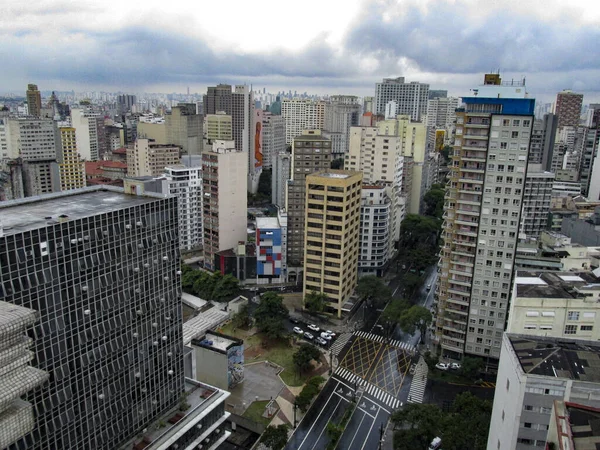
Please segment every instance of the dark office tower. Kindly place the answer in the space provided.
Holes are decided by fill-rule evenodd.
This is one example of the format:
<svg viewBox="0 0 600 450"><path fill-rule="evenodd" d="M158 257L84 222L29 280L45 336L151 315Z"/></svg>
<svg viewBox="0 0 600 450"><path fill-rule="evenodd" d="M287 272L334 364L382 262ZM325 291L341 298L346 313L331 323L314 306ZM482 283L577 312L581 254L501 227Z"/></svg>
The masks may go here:
<svg viewBox="0 0 600 450"><path fill-rule="evenodd" d="M552 159L557 128L558 119L555 114L550 113L544 115L543 120L535 120L532 131L529 156L528 157L530 164L542 164L542 170L551 171Z"/></svg>
<svg viewBox="0 0 600 450"><path fill-rule="evenodd" d="M27 393L24 398L34 406L35 427L8 449L114 449L144 429L153 420L178 404L184 388L183 354L177 202L176 198L157 198L127 195L117 188L94 187L65 193L0 203L0 301L37 310L40 316L30 333L33 343L33 367L49 373L49 381L39 388Z"/></svg>
<svg viewBox="0 0 600 450"><path fill-rule="evenodd" d="M41 94L36 84L28 84L26 93L26 97L28 105L28 113L32 116L39 117L41 112L42 105L41 100Z"/></svg>
<svg viewBox="0 0 600 450"><path fill-rule="evenodd" d="M210 114L216 114L217 112L222 111L229 115L232 115L232 85L220 84L215 87L208 87L207 94L203 96L204 113L205 115Z"/></svg>
<svg viewBox="0 0 600 450"><path fill-rule="evenodd" d="M136 96L127 94L117 95L117 110L119 115L122 115L128 112L130 112L133 106L136 102Z"/></svg>
<svg viewBox="0 0 600 450"><path fill-rule="evenodd" d="M558 117L558 127L570 126L575 127L579 126L583 98L583 94L578 94L569 90L565 90L557 94L555 109L555 113Z"/></svg>

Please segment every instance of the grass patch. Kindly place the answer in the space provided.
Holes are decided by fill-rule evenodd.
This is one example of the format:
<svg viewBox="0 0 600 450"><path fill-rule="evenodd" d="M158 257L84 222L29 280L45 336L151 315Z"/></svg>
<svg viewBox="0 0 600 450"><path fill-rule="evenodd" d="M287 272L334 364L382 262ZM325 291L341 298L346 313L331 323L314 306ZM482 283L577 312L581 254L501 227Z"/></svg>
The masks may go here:
<svg viewBox="0 0 600 450"><path fill-rule="evenodd" d="M243 417L247 418L255 422L268 426L272 419L263 417L263 414L267 405L270 402L268 401L256 401L252 402L245 412L243 413Z"/></svg>

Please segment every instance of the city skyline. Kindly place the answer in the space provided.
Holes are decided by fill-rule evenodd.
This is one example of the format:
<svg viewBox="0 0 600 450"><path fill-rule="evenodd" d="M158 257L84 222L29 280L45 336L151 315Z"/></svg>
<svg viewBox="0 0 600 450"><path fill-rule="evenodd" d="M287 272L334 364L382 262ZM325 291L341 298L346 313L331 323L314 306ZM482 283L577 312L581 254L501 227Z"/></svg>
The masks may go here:
<svg viewBox="0 0 600 450"><path fill-rule="evenodd" d="M312 0L303 3L302 8L283 9L274 2L265 2L259 11L255 5L235 1L210 5L190 11L182 1L172 2L166 12L159 2L131 2L116 10L90 0L74 6L59 0L49 0L25 7L17 4L8 6L0 20L4 40L0 53L3 60L12 61L11 68L1 79L4 92L21 92L28 82L37 83L40 89L166 92L203 92L207 86L220 82L265 86L271 91L290 89L315 93L373 95L374 84L385 77L401 76L449 91L449 95L468 95L468 90L477 84L480 73L498 69L505 80L526 78L531 97L549 103L562 89L572 89L585 95L585 103L600 100L600 71L594 49L599 36L600 8L583 0L564 5L557 1L541 4L536 1L483 3L472 0L448 1L444 0L416 1L372 0L318 3ZM221 11L235 11L235 15L223 15ZM217 12L222 20L213 20Z"/></svg>

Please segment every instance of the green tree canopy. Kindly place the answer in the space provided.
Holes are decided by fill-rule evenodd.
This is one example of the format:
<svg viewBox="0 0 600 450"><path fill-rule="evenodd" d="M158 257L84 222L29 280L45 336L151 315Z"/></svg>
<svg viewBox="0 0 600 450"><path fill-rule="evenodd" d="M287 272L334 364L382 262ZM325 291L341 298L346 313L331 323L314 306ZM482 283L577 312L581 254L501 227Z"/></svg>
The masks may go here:
<svg viewBox="0 0 600 450"><path fill-rule="evenodd" d="M225 300L230 299L239 293L240 289L239 284L239 280L230 274L226 275L218 278L215 284L214 289L212 294L212 298L216 300Z"/></svg>
<svg viewBox="0 0 600 450"><path fill-rule="evenodd" d="M259 182L257 192L260 195L270 198L272 189L272 184L271 186L272 178L272 169L263 169L261 173L259 178Z"/></svg>
<svg viewBox="0 0 600 450"><path fill-rule="evenodd" d="M414 305L401 313L398 319L398 323L401 329L405 332L412 335L419 329L421 336L420 338L423 343L427 329L427 327L432 323L432 316L430 311L426 308L419 305Z"/></svg>
<svg viewBox="0 0 600 450"><path fill-rule="evenodd" d="M318 348L313 345L307 343L303 343L293 355L293 359L294 365L298 368L299 372L304 372L311 368L311 361L313 360L318 361L321 355L321 353Z"/></svg>
<svg viewBox="0 0 600 450"><path fill-rule="evenodd" d="M246 304L241 307L238 313L234 314L232 318L232 323L234 327L239 328L246 328L250 326L252 322L249 311L248 305Z"/></svg>
<svg viewBox="0 0 600 450"><path fill-rule="evenodd" d="M272 450L282 450L285 446L288 440L288 433L289 425L285 424L281 424L277 426L268 426L263 433L261 437L261 442Z"/></svg>
<svg viewBox="0 0 600 450"><path fill-rule="evenodd" d="M425 206L424 211L425 215L430 216L441 219L443 213L445 190L442 188L435 188L433 187L424 195L423 200Z"/></svg>
<svg viewBox="0 0 600 450"><path fill-rule="evenodd" d="M311 291L305 296L304 301L304 306L308 312L314 314L319 313L324 311L325 307L329 300L327 294L321 292Z"/></svg>
<svg viewBox="0 0 600 450"><path fill-rule="evenodd" d="M473 380L477 379L483 366L483 362L480 358L468 357L464 357L461 366L461 374L464 376Z"/></svg>
<svg viewBox="0 0 600 450"><path fill-rule="evenodd" d="M389 286L385 285L383 279L372 275L362 277L358 280L358 284L356 288L356 293L362 301L366 301L371 307L380 307L386 304L392 297L392 292Z"/></svg>
<svg viewBox="0 0 600 450"><path fill-rule="evenodd" d="M289 313L287 309L283 304L283 297L273 292L267 292L261 296L260 303L254 312L254 316L257 328L264 333L270 338L275 339L283 337L286 333L284 321L289 318Z"/></svg>
<svg viewBox="0 0 600 450"><path fill-rule="evenodd" d="M330 166L333 169L343 169L344 167L344 158L338 158L332 160Z"/></svg>

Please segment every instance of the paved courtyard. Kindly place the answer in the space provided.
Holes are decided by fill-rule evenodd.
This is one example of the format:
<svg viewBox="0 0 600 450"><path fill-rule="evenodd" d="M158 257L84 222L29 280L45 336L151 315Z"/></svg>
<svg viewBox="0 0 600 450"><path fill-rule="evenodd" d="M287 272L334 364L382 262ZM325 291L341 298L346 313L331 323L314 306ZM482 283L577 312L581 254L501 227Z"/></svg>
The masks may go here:
<svg viewBox="0 0 600 450"><path fill-rule="evenodd" d="M256 400L265 400L276 399L284 386L284 384L277 374L280 369L263 362L256 363L244 366L244 381L236 386L231 391L231 395L227 400L227 410L241 415L250 404Z"/></svg>

